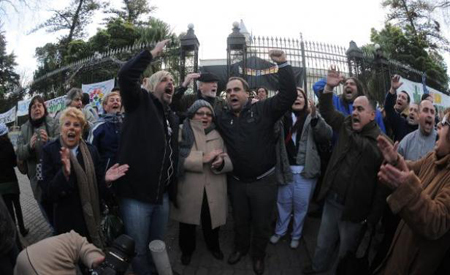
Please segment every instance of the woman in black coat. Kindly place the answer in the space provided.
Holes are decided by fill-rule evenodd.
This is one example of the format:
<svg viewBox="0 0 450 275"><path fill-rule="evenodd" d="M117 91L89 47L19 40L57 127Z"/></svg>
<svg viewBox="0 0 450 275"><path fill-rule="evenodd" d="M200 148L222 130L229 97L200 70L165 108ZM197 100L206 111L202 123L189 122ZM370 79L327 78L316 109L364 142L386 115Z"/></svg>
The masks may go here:
<svg viewBox="0 0 450 275"><path fill-rule="evenodd" d="M114 165L104 174L100 161L99 155L95 147L84 142L81 137L86 121L81 111L69 106L60 117L60 138L48 143L43 149L43 181L39 183L43 192L54 204L54 226L57 234L65 233L73 230L85 237L97 247L103 247L103 241L100 230L100 198L107 192L105 183L110 183L125 174L128 169L128 165Z"/></svg>
<svg viewBox="0 0 450 275"><path fill-rule="evenodd" d="M16 161L17 161L13 146L8 136L8 130L5 124L0 123L0 193L7 207L13 221L17 221L22 236L26 236L29 231L24 225L24 223L20 201L20 191L17 177L13 168L17 165Z"/></svg>

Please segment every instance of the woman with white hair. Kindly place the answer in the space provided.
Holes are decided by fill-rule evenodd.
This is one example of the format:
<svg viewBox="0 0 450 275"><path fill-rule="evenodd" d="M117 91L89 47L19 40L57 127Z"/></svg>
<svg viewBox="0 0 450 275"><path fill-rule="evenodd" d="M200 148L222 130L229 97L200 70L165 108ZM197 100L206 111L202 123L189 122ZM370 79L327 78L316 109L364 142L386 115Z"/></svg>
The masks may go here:
<svg viewBox="0 0 450 275"><path fill-rule="evenodd" d="M43 179L40 183L44 195L54 203L54 225L56 234L66 233L73 230L85 237L97 247L103 247L103 240L100 230L100 198L106 191L106 183L110 183L123 176L128 169L128 165L114 165L105 174L101 166L99 154L93 145L85 143L81 137L82 131L86 125L86 121L82 112L76 108L70 107L63 111L60 117L60 129L61 133L59 138L47 144L43 149Z"/></svg>

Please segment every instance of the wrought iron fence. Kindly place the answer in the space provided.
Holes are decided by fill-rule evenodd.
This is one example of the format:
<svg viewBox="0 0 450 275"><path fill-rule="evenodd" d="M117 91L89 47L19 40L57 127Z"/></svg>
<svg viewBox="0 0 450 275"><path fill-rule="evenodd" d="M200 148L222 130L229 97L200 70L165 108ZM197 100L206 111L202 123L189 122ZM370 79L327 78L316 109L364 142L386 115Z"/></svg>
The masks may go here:
<svg viewBox="0 0 450 275"><path fill-rule="evenodd" d="M35 92L46 94L50 98L62 95L71 87L81 87L81 84L87 84L102 81L113 78L116 79L118 72L123 64L132 57L144 49L153 48L153 44L135 44L118 49L110 50L103 53L98 53L53 71L35 79L30 85ZM166 70L172 73L176 82L180 79L180 57L181 47L176 44L172 44L167 47L162 56L153 62L147 69L145 74L149 75L161 69ZM57 84L50 86L46 85L42 86L40 84L45 81L50 82L56 80ZM192 64L188 63L184 66L189 71ZM43 87L51 90L42 91Z"/></svg>
<svg viewBox="0 0 450 275"><path fill-rule="evenodd" d="M336 65L340 72L347 77L351 75L349 68L349 65L346 53L346 49L342 46L334 45L320 42L308 41L303 41L304 49L306 77L305 89L312 90L313 84L326 76L327 72L331 65ZM342 88L340 85L337 89L338 94L342 93Z"/></svg>
<svg viewBox="0 0 450 275"><path fill-rule="evenodd" d="M309 41L304 41L300 35L299 39L254 36L246 38L244 47L238 51L232 51L228 56L234 57L228 61L228 66L232 67L236 64L240 64L241 71L233 73L245 78L249 83L250 87L254 89L263 84L271 85L263 76L265 70L271 66L268 54L271 49L280 49L286 52L288 60L293 67L297 78L297 85L301 86L307 91L308 96L312 96L312 86L320 79L326 77L327 71L331 65L335 65L345 77L354 76L361 80L366 91L374 99L383 104L386 91L390 88L390 77L395 74L416 82L422 82L423 72L417 70L394 60L389 60L383 57L379 49L373 52L364 51L358 48L352 40L347 48L342 46L319 42ZM427 78L427 85L445 93L445 85L432 78ZM343 88L340 84L337 88L337 94L342 93ZM234 70L229 70L231 76ZM274 73L270 69L267 73ZM255 71L255 67L260 70Z"/></svg>
<svg viewBox="0 0 450 275"><path fill-rule="evenodd" d="M269 86L269 95L274 93L277 88L276 66L270 59L268 54L271 49L281 49L286 52L288 60L293 67L298 86L302 86L311 97L313 84L320 79L325 77L328 69L332 65L336 65L345 76L356 76L362 81L370 95L380 103L384 102L384 96L390 84L390 75L397 74L417 82L421 82L422 72L393 60L388 60L381 55L379 51L369 52L359 49L353 41L346 47L327 43L303 40L301 36L297 38L287 38L256 36L245 36L239 32L239 27L234 24L233 33L228 36L227 43L227 66L219 68L223 71L224 80L219 83L222 89L229 76L242 76L247 80L251 88L255 89L260 86ZM55 78L61 81L61 87L52 88L55 92L54 96L60 95L70 86L79 86L83 83L90 83L116 77L118 71L123 63L144 48L152 48L151 44L135 44L123 48L95 54L90 57L73 63L49 73L34 80L33 85L39 84L42 80ZM182 45L173 45L166 50L162 58L152 65L147 74L160 69L170 70L179 84L187 73L198 71L198 59L199 43L191 25L187 34L180 40ZM427 82L433 87L447 87L428 77ZM342 93L342 87L338 87L338 93Z"/></svg>

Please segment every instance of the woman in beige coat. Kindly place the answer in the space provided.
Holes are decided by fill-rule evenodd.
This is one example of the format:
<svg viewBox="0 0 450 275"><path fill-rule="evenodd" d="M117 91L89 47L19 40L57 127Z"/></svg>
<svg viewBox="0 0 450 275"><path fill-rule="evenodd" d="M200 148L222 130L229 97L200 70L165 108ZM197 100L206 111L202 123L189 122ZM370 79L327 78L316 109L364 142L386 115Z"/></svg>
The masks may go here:
<svg viewBox="0 0 450 275"><path fill-rule="evenodd" d="M181 260L183 265L188 265L196 245L195 235L196 225L202 224L204 238L208 248L216 259L222 260L223 256L219 244L219 227L226 223L227 207L226 173L232 171L232 164L227 154L223 140L214 126L213 120L214 112L212 106L204 100L198 100L187 110L188 117L183 124L181 134L180 149L179 178L177 198L177 206L171 205L171 218L180 222L179 243L182 254Z"/></svg>

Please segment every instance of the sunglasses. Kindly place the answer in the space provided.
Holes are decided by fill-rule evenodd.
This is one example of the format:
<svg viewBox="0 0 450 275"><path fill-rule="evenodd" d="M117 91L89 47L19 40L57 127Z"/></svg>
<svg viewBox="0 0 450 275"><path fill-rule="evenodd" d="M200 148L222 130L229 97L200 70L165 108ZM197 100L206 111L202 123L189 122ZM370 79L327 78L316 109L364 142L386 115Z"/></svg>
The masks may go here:
<svg viewBox="0 0 450 275"><path fill-rule="evenodd" d="M206 116L210 118L213 117L212 113L206 112L196 112L195 115L202 117Z"/></svg>

